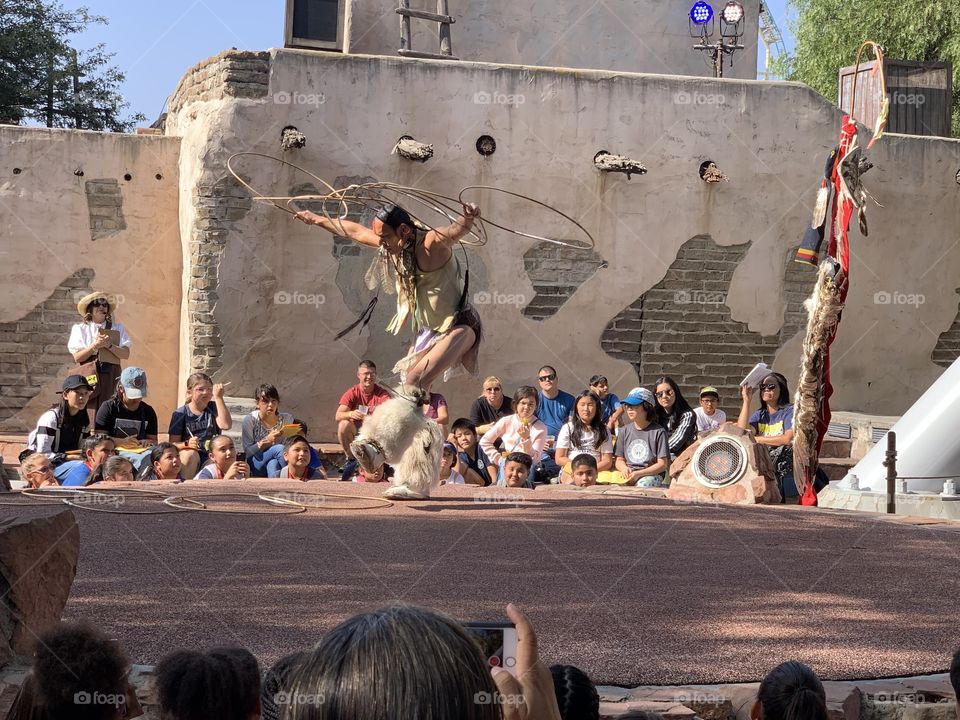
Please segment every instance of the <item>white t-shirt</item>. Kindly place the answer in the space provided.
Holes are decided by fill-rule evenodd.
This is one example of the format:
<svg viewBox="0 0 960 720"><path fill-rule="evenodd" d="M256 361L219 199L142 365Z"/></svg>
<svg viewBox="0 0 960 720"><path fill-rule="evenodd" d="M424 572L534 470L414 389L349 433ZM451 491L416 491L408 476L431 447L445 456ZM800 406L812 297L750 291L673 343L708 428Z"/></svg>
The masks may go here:
<svg viewBox="0 0 960 720"><path fill-rule="evenodd" d="M563 425L557 438L556 447L567 449L567 454L571 460L581 454L589 454L599 461L603 454L613 454L613 440L608 436L607 440L602 444L599 450L595 447L595 434L592 430L582 433L581 440L579 447L572 447L571 435L573 428L573 422L568 422Z"/></svg>
<svg viewBox="0 0 960 720"><path fill-rule="evenodd" d="M68 344L68 352L75 353L93 344L98 337L99 331L104 328L105 323L98 324L91 321L73 324ZM120 339L118 347L131 347L131 341L123 325L113 321L111 329L118 331Z"/></svg>
<svg viewBox="0 0 960 720"><path fill-rule="evenodd" d="M708 416L702 407L695 407L694 411L697 421L697 428L698 432L704 432L716 430L726 421L726 415L724 411L717 409L712 416Z"/></svg>
<svg viewBox="0 0 960 720"><path fill-rule="evenodd" d="M441 480L441 484L466 484L463 476L459 472L454 469L451 469L450 476L445 480Z"/></svg>

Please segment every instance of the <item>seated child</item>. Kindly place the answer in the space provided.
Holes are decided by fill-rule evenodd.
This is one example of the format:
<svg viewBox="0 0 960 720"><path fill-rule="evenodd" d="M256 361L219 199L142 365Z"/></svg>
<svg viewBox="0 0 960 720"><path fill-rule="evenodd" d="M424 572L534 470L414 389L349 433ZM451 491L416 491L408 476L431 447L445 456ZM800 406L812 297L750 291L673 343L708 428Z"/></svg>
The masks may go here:
<svg viewBox="0 0 960 720"><path fill-rule="evenodd" d="M454 467L463 477L466 484L485 486L491 484L487 470L490 462L484 452L479 446L476 426L469 420L465 418L459 418L453 423L452 432L454 443L458 449L457 459Z"/></svg>
<svg viewBox="0 0 960 720"><path fill-rule="evenodd" d="M107 459L100 467L98 471L91 479L91 484L98 482L133 482L135 476L134 467L131 461L125 457L119 456L114 456Z"/></svg>
<svg viewBox="0 0 960 720"><path fill-rule="evenodd" d="M105 435L96 435L84 440L81 447L85 460L64 463L57 470L58 478L63 486L72 487L88 485L99 467L109 458L114 456L115 452L114 439ZM59 471L63 471L62 476Z"/></svg>
<svg viewBox="0 0 960 720"><path fill-rule="evenodd" d="M295 435L286 439L283 444L283 457L286 465L280 469L276 477L283 479L293 479L303 481L326 479L327 477L322 467L314 468L310 467L312 449L305 437L301 435Z"/></svg>
<svg viewBox="0 0 960 720"><path fill-rule="evenodd" d="M207 461L209 440L232 427L232 417L224 402L224 385L220 383L214 384L211 378L204 373L194 373L189 376L186 383L188 402L173 412L169 427L169 441L178 447L184 477L190 480Z"/></svg>
<svg viewBox="0 0 960 720"><path fill-rule="evenodd" d="M589 389L597 395L600 401L600 412L601 420L606 426L613 436L619 425L624 409L618 396L610 392L607 377L600 375L593 375L589 381Z"/></svg>
<svg viewBox="0 0 960 720"><path fill-rule="evenodd" d="M663 487L664 477L668 469L669 455L666 432L663 427L656 423L655 398L650 390L640 387L632 390L621 402L625 405L628 423L620 429L616 450L616 466L620 476L619 480L609 479L608 481L632 486L653 487Z"/></svg>
<svg viewBox="0 0 960 720"><path fill-rule="evenodd" d="M388 482L394 475L394 470L390 465L384 464L375 471L371 472L364 470L358 466L357 472L350 477L350 481L355 482L375 483Z"/></svg>
<svg viewBox="0 0 960 720"><path fill-rule="evenodd" d="M32 489L50 486L56 487L58 484L54 476L54 469L51 461L44 453L35 452L24 456L20 466L20 474L23 481Z"/></svg>
<svg viewBox="0 0 960 720"><path fill-rule="evenodd" d="M591 486L597 484L598 475L598 471L596 458L589 454L581 453L574 458L571 462L570 480L562 480L565 482L581 487Z"/></svg>
<svg viewBox="0 0 960 720"><path fill-rule="evenodd" d="M694 413L697 421L697 429L698 433L703 433L718 430L721 425L726 421L726 413L718 408L719 400L719 394L716 388L707 385L700 390L700 407L694 409Z"/></svg>
<svg viewBox="0 0 960 720"><path fill-rule="evenodd" d="M228 435L217 435L210 442L209 456L212 461L200 470L194 479L203 480L217 479L228 480L244 479L250 476L249 467L245 461L238 460L234 442Z"/></svg>
<svg viewBox="0 0 960 720"><path fill-rule="evenodd" d="M174 480L182 482L184 478L180 474L181 467L180 450L176 445L170 442L161 442L152 448L148 456L148 461L143 465L139 480Z"/></svg>
<svg viewBox="0 0 960 720"><path fill-rule="evenodd" d="M533 488L532 480L530 476L532 464L532 458L524 452L510 452L504 460L502 479L498 484L514 488Z"/></svg>
<svg viewBox="0 0 960 720"><path fill-rule="evenodd" d="M454 467L457 456L457 451L453 443L445 442L443 446L442 456L440 470L440 476L441 484L465 484L464 478Z"/></svg>

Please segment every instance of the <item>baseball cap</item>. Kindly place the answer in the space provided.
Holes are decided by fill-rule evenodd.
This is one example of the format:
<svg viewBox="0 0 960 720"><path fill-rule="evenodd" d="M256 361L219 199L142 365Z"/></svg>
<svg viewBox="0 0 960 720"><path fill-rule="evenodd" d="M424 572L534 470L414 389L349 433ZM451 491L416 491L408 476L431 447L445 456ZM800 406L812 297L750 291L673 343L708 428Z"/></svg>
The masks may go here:
<svg viewBox="0 0 960 720"><path fill-rule="evenodd" d="M699 397L702 397L706 395L713 395L719 398L719 392L715 387L711 386L705 386L700 389Z"/></svg>
<svg viewBox="0 0 960 720"><path fill-rule="evenodd" d="M455 455L457 454L457 449L452 443L448 442L444 442L442 449Z"/></svg>
<svg viewBox="0 0 960 720"><path fill-rule="evenodd" d="M147 378L144 370L137 367L128 367L121 372L120 381L125 397L131 399L140 399L147 396Z"/></svg>
<svg viewBox="0 0 960 720"><path fill-rule="evenodd" d="M62 393L71 390L83 388L93 391L93 388L85 377L81 375L70 375L65 378L62 388Z"/></svg>
<svg viewBox="0 0 960 720"><path fill-rule="evenodd" d="M631 390L621 401L622 404L634 406L646 402L651 404L655 404L654 395L650 390L642 387L638 387Z"/></svg>

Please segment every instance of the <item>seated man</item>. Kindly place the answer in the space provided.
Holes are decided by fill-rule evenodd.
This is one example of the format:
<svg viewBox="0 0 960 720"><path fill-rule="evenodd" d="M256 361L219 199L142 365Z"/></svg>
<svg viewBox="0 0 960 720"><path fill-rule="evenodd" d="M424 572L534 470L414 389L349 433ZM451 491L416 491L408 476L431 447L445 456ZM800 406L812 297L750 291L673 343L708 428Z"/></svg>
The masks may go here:
<svg viewBox="0 0 960 720"><path fill-rule="evenodd" d="M559 476L561 469L555 461L556 441L561 429L571 418L574 411L575 399L573 395L559 389L558 376L555 367L544 365L538 372L538 380L540 388L537 409L537 418L547 426L547 441L533 482L549 482L549 478Z"/></svg>
<svg viewBox="0 0 960 720"><path fill-rule="evenodd" d="M362 360L357 369L358 384L347 390L341 398L335 417L338 424L337 428L338 438L349 462L343 468L342 478L347 479L353 474L357 465L350 450L350 444L354 441L366 415L371 414L376 407L390 399L390 395L387 390L377 384L377 371L375 363L370 360Z"/></svg>

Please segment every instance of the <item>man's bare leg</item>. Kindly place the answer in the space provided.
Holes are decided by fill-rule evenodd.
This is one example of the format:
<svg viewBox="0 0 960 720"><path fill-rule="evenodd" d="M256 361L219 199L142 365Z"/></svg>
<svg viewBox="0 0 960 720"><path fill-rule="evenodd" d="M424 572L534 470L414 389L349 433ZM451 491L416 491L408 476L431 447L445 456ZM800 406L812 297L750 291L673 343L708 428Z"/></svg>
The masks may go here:
<svg viewBox="0 0 960 720"><path fill-rule="evenodd" d="M343 420L338 423L338 428L337 432L339 441L348 461L352 459L353 455L350 449L350 445L356 437L357 431L355 424L352 420Z"/></svg>
<svg viewBox="0 0 960 720"><path fill-rule="evenodd" d="M436 380L441 378L445 370L459 363L464 354L471 349L476 340L476 333L472 328L460 325L453 328L422 357L407 373L405 384L429 388Z"/></svg>

